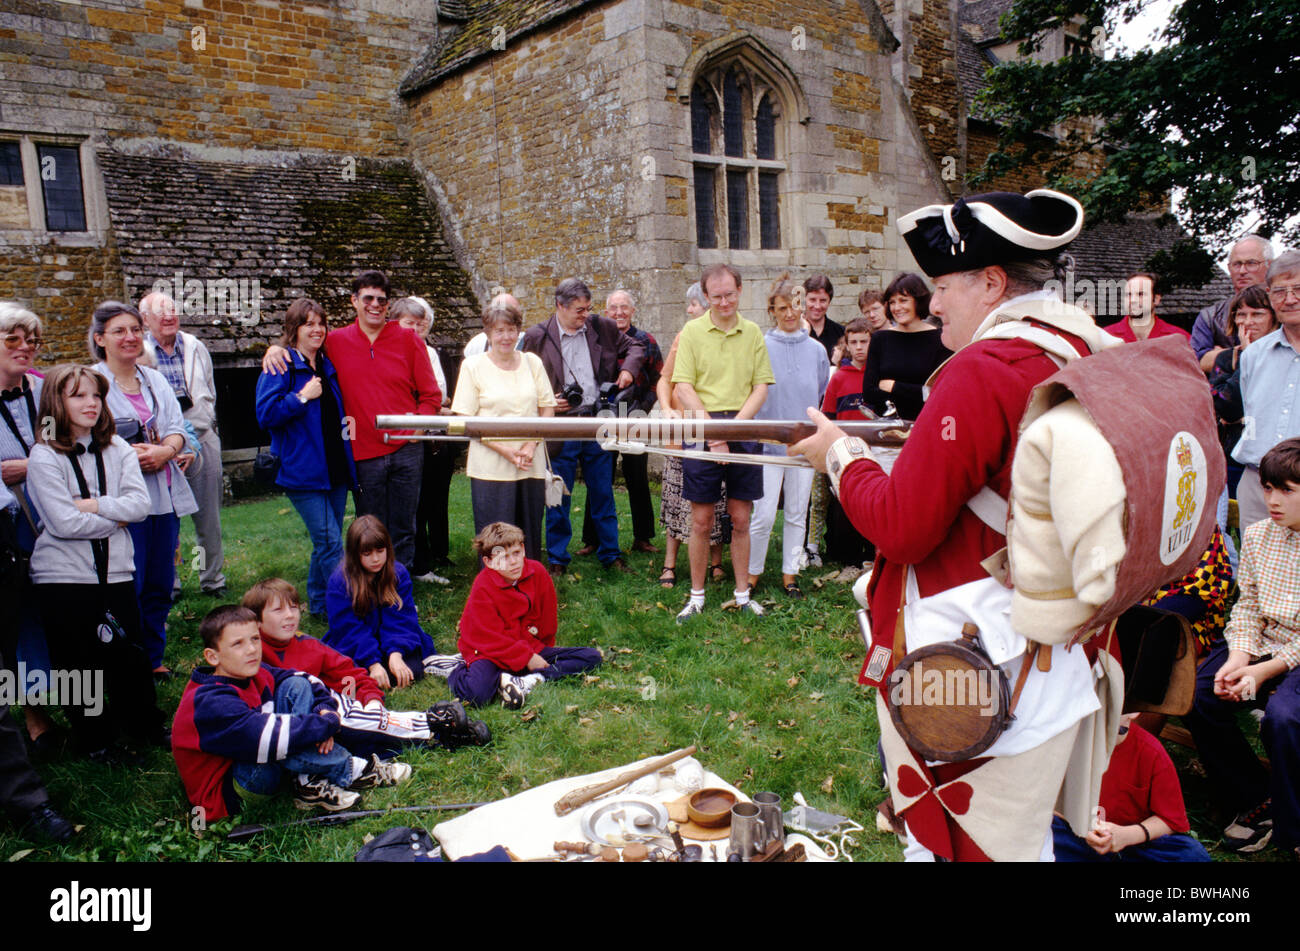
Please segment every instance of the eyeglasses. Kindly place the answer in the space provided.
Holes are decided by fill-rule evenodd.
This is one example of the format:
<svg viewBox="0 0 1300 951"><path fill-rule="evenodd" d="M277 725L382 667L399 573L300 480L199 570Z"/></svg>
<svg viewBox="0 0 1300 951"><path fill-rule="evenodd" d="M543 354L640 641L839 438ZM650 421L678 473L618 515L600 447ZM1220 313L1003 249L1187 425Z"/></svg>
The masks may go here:
<svg viewBox="0 0 1300 951"><path fill-rule="evenodd" d="M34 351L39 351L43 345L43 339L39 336L28 337L24 334L10 333L3 338L4 348L11 351L19 349L25 346L30 348Z"/></svg>
<svg viewBox="0 0 1300 951"><path fill-rule="evenodd" d="M1228 265L1229 269L1250 270L1257 269L1268 263L1260 259L1243 260L1229 261Z"/></svg>
<svg viewBox="0 0 1300 951"><path fill-rule="evenodd" d="M104 333L105 336L117 338L123 338L129 335L135 337L139 337L143 336L143 331L137 326L131 327L118 327Z"/></svg>
<svg viewBox="0 0 1300 951"><path fill-rule="evenodd" d="M1300 301L1300 284L1295 284L1281 287L1273 288L1268 289L1268 295L1273 301L1278 302L1284 301L1289 293Z"/></svg>
<svg viewBox="0 0 1300 951"><path fill-rule="evenodd" d="M389 303L389 298L385 296L368 295L364 295L360 297L362 304L368 306L373 303L381 307L385 306Z"/></svg>

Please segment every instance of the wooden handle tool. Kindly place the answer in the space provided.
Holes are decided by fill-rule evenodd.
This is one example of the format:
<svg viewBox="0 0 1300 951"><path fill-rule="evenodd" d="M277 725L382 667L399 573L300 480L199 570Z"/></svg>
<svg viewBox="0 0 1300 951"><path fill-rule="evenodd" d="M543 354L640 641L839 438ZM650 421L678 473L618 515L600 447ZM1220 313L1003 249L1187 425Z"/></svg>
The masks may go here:
<svg viewBox="0 0 1300 951"><path fill-rule="evenodd" d="M573 790L561 797L554 805L556 816L563 816L592 800L622 787L643 776L654 773L675 762L693 754L697 748L694 744L640 767L627 771L608 781Z"/></svg>

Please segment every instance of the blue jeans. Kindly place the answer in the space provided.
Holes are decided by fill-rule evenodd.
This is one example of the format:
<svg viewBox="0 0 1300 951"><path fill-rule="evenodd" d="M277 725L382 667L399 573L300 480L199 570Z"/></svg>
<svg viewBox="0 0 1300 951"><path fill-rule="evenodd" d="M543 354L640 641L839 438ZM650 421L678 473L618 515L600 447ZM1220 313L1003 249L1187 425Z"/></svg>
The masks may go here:
<svg viewBox="0 0 1300 951"><path fill-rule="evenodd" d="M374 515L385 525L392 539L396 557L410 572L414 565L416 520L423 470L423 450L421 442L412 442L404 445L391 454L355 462L359 491L356 496L356 515Z"/></svg>
<svg viewBox="0 0 1300 951"><path fill-rule="evenodd" d="M326 491L286 490L286 494L305 524L313 546L310 561L307 588L309 610L313 613L321 613L326 611L325 593L329 577L343 556L342 529L348 490L346 486L339 486Z"/></svg>
<svg viewBox="0 0 1300 951"><path fill-rule="evenodd" d="M142 521L128 525L134 547L135 584L140 610L142 626L142 645L153 669L163 665L166 640L166 621L172 602L175 577L175 559L179 538L180 520L174 513L149 515Z"/></svg>
<svg viewBox="0 0 1300 951"><path fill-rule="evenodd" d="M583 476L587 491L587 509L591 514L595 526L598 542L597 557L606 567L622 554L619 549L617 517L613 495L613 472L614 454L601 449L597 442L572 440L561 443L561 449L551 456L551 469L562 478L571 491L575 482L578 464L582 464ZM550 562L566 566L571 558L567 550L572 534L570 519L571 495L565 495L558 507L548 508L546 512L546 545Z"/></svg>
<svg viewBox="0 0 1300 951"><path fill-rule="evenodd" d="M282 761L267 763L234 762L231 774L237 793L242 796L263 797L272 795L279 788L283 772L321 777L335 785L346 788L352 780L352 754L337 741L328 754L320 754L315 746L291 755ZM275 695L275 713L280 714L311 714L312 691L305 677L291 677L282 682Z"/></svg>
<svg viewBox="0 0 1300 951"><path fill-rule="evenodd" d="M1074 834L1069 825L1060 816L1054 816L1052 826L1055 861L1061 862L1210 862L1211 858L1202 844L1188 834L1172 833L1147 842L1131 846L1117 853L1099 854L1092 849L1084 839Z"/></svg>

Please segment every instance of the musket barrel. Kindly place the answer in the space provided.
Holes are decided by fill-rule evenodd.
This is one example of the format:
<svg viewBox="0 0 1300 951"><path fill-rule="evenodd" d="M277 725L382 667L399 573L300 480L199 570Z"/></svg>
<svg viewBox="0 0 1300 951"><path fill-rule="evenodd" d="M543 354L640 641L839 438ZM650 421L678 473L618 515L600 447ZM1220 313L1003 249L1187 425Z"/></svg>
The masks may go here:
<svg viewBox="0 0 1300 951"><path fill-rule="evenodd" d="M554 417L502 417L434 416L381 414L376 417L376 428L382 430L407 430L486 439L534 439L636 442L652 445L705 442L710 440L755 441L789 445L808 437L816 430L809 420L712 419L674 418L660 416ZM858 420L837 423L847 434L859 436L872 445L901 446L912 423L899 420Z"/></svg>

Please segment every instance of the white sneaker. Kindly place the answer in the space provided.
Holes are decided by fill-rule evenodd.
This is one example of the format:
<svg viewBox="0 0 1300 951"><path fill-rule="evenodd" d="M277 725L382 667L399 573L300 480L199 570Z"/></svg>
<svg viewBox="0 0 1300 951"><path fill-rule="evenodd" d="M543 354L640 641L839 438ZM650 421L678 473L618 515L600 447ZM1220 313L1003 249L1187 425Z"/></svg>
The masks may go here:
<svg viewBox="0 0 1300 951"><path fill-rule="evenodd" d="M360 775L353 780L350 789L366 789L381 786L395 786L409 779L412 773L410 765L395 760L383 761L376 755L372 755L371 761Z"/></svg>
<svg viewBox="0 0 1300 951"><path fill-rule="evenodd" d="M498 695L501 699L503 707L507 709L518 709L522 707L527 697L537 685L545 679L541 675L535 673L522 676L518 676L503 672L500 676Z"/></svg>
<svg viewBox="0 0 1300 951"><path fill-rule="evenodd" d="M293 791L295 807L302 809L309 809L318 806L330 812L336 812L348 809L359 800L360 794L339 787L322 778L307 783L295 777Z"/></svg>
<svg viewBox="0 0 1300 951"><path fill-rule="evenodd" d="M763 617L766 612L762 606L752 598L744 604L737 606L738 611L744 614L748 614L755 617Z"/></svg>
<svg viewBox="0 0 1300 951"><path fill-rule="evenodd" d="M437 654L426 656L422 662L425 675L434 675L445 679L464 662L460 653L449 655L441 655Z"/></svg>
<svg viewBox="0 0 1300 951"><path fill-rule="evenodd" d="M437 584L443 586L449 586L452 582L447 578L430 571L429 571L421 575L415 576L413 580L429 583Z"/></svg>
<svg viewBox="0 0 1300 951"><path fill-rule="evenodd" d="M704 608L692 601L688 601L687 605L676 615L676 623L681 626L692 617L703 613Z"/></svg>
<svg viewBox="0 0 1300 951"><path fill-rule="evenodd" d="M804 551L806 562L806 566L818 568L824 567L818 549L809 548Z"/></svg>

